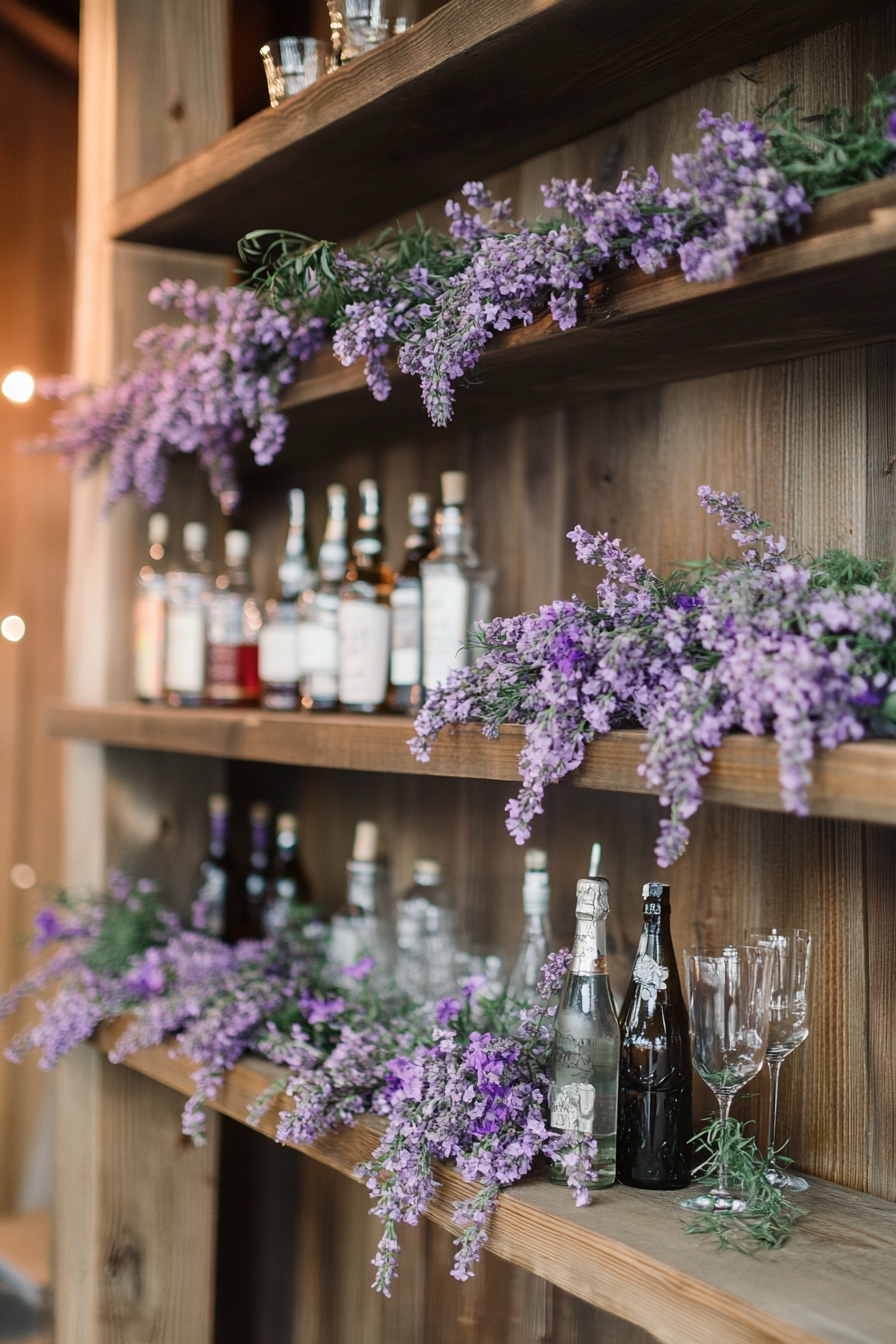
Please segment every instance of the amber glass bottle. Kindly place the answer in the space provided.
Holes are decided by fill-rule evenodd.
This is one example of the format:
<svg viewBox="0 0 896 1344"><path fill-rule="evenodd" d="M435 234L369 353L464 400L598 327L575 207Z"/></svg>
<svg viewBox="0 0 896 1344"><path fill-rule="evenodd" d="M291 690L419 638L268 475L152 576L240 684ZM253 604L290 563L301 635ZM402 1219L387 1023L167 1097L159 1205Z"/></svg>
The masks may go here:
<svg viewBox="0 0 896 1344"><path fill-rule="evenodd" d="M649 882L643 889L643 928L630 983L620 1015L621 1036L617 1176L623 1184L650 1189L676 1189L688 1186L691 1178L691 1066L688 1016L679 978L670 931L669 886Z"/></svg>

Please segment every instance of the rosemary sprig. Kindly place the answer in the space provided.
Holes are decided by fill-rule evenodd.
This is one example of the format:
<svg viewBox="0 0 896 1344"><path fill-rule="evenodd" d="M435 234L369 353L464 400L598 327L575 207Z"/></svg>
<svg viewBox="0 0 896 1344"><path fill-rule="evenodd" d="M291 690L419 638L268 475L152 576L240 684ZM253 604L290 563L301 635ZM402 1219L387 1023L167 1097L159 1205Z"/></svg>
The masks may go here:
<svg viewBox="0 0 896 1344"><path fill-rule="evenodd" d="M695 1169L694 1174L701 1184L713 1185L723 1162L730 1188L743 1194L749 1213L717 1212L711 1209L699 1213L686 1229L687 1233L710 1235L717 1237L720 1249L734 1249L746 1254L779 1248L789 1239L794 1223L807 1212L798 1206L781 1190L768 1183L766 1174L773 1160L780 1165L789 1163L789 1158L771 1152L763 1159L753 1137L746 1133L746 1125L730 1117L724 1125L720 1119L715 1119L695 1135L696 1151L706 1153L706 1157Z"/></svg>

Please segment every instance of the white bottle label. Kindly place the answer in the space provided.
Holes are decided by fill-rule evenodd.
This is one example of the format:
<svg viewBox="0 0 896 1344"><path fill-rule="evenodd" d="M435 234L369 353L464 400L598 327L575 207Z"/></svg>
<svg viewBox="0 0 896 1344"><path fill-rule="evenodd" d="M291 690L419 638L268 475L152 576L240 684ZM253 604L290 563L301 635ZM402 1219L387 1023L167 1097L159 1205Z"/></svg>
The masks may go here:
<svg viewBox="0 0 896 1344"><path fill-rule="evenodd" d="M398 582L391 595L392 625L391 680L394 686L413 686L421 681L422 606L420 581L411 579Z"/></svg>
<svg viewBox="0 0 896 1344"><path fill-rule="evenodd" d="M423 569L423 624L424 636L423 683L428 690L445 681L449 670L467 666L467 649L470 585L459 566L452 564L439 564Z"/></svg>
<svg viewBox="0 0 896 1344"><path fill-rule="evenodd" d="M388 683L390 633L390 610L386 605L360 600L350 599L339 603L339 699L344 705L379 705L385 700Z"/></svg>
<svg viewBox="0 0 896 1344"><path fill-rule="evenodd" d="M262 681L274 685L294 684L299 680L299 626L294 621L264 625L259 636L259 676Z"/></svg>
<svg viewBox="0 0 896 1344"><path fill-rule="evenodd" d="M551 1128L565 1132L576 1132L590 1134L594 1132L595 1090L594 1085L587 1083L573 1083L555 1087L551 1105Z"/></svg>
<svg viewBox="0 0 896 1344"><path fill-rule="evenodd" d="M317 673L333 675L334 681L338 673L339 656L338 633L335 618L332 625L322 623L316 620L308 619L299 624L298 639L298 655L300 675L304 676Z"/></svg>
<svg viewBox="0 0 896 1344"><path fill-rule="evenodd" d="M195 695L203 693L205 675L206 624L204 607L199 605L169 605L167 613L167 632L165 663L165 684L168 689L177 693Z"/></svg>
<svg viewBox="0 0 896 1344"><path fill-rule="evenodd" d="M146 700L158 700L162 698L163 687L165 630L165 585L164 578L138 593L134 605L134 684L137 697Z"/></svg>

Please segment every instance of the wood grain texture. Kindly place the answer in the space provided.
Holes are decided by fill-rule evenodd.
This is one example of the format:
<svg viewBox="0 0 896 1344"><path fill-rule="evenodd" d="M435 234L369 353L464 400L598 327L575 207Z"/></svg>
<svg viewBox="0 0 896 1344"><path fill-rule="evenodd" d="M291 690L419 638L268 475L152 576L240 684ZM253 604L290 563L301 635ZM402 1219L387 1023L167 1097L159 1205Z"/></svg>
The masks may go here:
<svg viewBox="0 0 896 1344"><path fill-rule="evenodd" d="M212 1119L205 1148L194 1148L181 1139L179 1098L145 1078L116 1068L85 1045L64 1062L60 1090L63 1122L57 1136L61 1184L56 1236L56 1338L59 1344L146 1344L159 1339L168 1344L211 1344L218 1129L217 1116Z"/></svg>
<svg viewBox="0 0 896 1344"><path fill-rule="evenodd" d="M786 0L773 7L750 0L728 5L723 20L708 0L692 0L673 14L657 0L642 0L637 9L615 0L453 0L398 39L311 86L301 94L246 121L221 140L116 201L109 214L110 234L128 240L229 253L243 234L257 227L293 228L313 236L344 237L439 194L611 122L690 83L862 12L868 0L817 0L810 7Z"/></svg>
<svg viewBox="0 0 896 1344"><path fill-rule="evenodd" d="M682 1236L683 1217L676 1192L648 1193L617 1187L600 1194L591 1208L576 1210L568 1192L534 1176L502 1194L488 1243L492 1253L647 1331L666 1344L730 1341L793 1344L890 1341L896 1298L888 1267L896 1247L896 1212L890 1203L818 1180L804 1198L811 1215L810 1234L796 1237L775 1257L720 1256L713 1247ZM299 1150L347 1176L372 1153L382 1129L381 1121L364 1118L352 1129L339 1131ZM229 1074L214 1104L223 1114L245 1121L246 1108L277 1074L276 1066L246 1056ZM165 1046L133 1055L128 1067L187 1096L193 1091L188 1062L171 1060ZM440 1184L430 1215L439 1226L452 1230L453 1201L469 1196L470 1189L451 1167L436 1165ZM100 1031L100 1047L107 1050L117 1035L114 1024ZM263 1133L276 1132L276 1107L259 1123Z"/></svg>
<svg viewBox="0 0 896 1344"><path fill-rule="evenodd" d="M411 724L402 718L335 715L278 714L264 711L178 710L127 703L102 706L52 705L47 710L48 730L55 735L121 746L305 766L484 779L518 780L517 757L525 739L522 727L503 727L497 739L486 739L477 725L458 725L442 733L427 764L414 761L407 747ZM808 796L813 813L896 824L896 747L887 740L870 740L820 752ZM732 734L719 749L704 788L706 800L774 811L782 809L777 774L777 747L771 739ZM618 730L588 746L584 763L569 779L577 787L640 793L646 790L638 771L647 735L637 730Z"/></svg>

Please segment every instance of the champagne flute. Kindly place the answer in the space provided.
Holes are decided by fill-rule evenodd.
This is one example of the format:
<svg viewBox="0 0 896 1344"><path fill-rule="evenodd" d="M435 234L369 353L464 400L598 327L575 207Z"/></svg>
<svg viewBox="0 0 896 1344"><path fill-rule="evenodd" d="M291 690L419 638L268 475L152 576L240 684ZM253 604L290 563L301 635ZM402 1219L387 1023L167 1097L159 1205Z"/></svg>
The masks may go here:
<svg viewBox="0 0 896 1344"><path fill-rule="evenodd" d="M770 929L748 929L745 936L748 944L769 949L770 955L769 1005L770 1015L769 1043L766 1058L770 1081L767 1148L774 1156L780 1067L783 1062L809 1035L808 985L811 965L812 934L806 929ZM773 1158L766 1177L773 1186L790 1191L800 1191L809 1188L806 1180L783 1169Z"/></svg>
<svg viewBox="0 0 896 1344"><path fill-rule="evenodd" d="M717 1098L722 1126L726 1125L733 1097L762 1068L768 1041L768 980L769 950L761 946L731 946L718 949L690 949L684 955L693 1065ZM749 1212L742 1192L729 1189L723 1147L716 1186L709 1194L716 1212ZM705 1211L708 1199L705 1195L682 1200L683 1207Z"/></svg>

